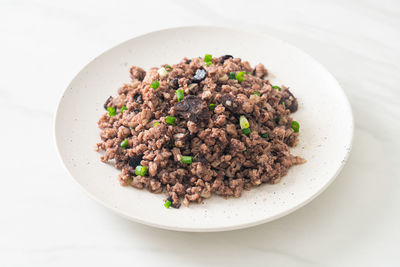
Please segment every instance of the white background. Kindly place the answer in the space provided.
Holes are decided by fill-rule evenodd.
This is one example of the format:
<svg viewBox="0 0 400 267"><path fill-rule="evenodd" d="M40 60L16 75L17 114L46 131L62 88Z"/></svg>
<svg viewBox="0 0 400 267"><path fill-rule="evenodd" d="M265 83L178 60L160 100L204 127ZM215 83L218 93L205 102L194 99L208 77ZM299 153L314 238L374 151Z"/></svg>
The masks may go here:
<svg viewBox="0 0 400 267"><path fill-rule="evenodd" d="M186 0L166 1L10 1L0 0L0 186L0 266L217 266L400 266L400 176L397 168L400 164L400 144L398 139L400 132L400 1L279 1L190 1ZM215 25L255 29L292 43L316 58L338 79L350 100L355 118L355 132L353 149L348 163L336 180L323 194L303 208L277 221L244 230L218 233L184 233L161 230L130 222L115 215L90 199L65 171L56 154L53 135L53 119L58 99L70 81L81 68L101 52L132 37L155 30L183 25Z"/></svg>

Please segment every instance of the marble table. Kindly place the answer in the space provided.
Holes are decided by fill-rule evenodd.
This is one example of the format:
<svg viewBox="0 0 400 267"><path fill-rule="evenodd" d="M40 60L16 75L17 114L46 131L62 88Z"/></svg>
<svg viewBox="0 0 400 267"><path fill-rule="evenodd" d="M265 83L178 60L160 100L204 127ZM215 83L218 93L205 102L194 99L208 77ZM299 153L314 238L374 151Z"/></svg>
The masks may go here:
<svg viewBox="0 0 400 267"><path fill-rule="evenodd" d="M400 1L363 1L231 1L100 1L0 0L0 101L2 121L0 135L0 266L265 266L400 266L400 175L396 167L400 167L400 77ZM335 182L321 195L308 205L284 218L252 228L230 232L212 233L186 233L161 230L131 222L119 217L91 200L66 172L56 154L53 133L53 119L58 99L72 78L86 63L105 50L129 38L154 30L184 25L215 25L254 29L277 37L293 44L310 54L328 68L341 84L350 100L355 118L355 132L353 149L349 161Z"/></svg>

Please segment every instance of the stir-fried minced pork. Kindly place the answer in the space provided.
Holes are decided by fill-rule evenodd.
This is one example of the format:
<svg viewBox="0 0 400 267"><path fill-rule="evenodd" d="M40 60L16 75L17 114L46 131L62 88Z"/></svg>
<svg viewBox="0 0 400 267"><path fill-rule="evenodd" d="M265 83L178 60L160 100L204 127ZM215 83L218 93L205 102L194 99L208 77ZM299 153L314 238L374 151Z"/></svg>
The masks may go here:
<svg viewBox="0 0 400 267"><path fill-rule="evenodd" d="M178 208L182 201L187 206L191 202L200 203L203 199L211 197L213 193L226 197L240 197L243 190L266 183L278 183L291 166L306 162L302 158L292 155L289 149L297 144L299 124L289 116L298 109L298 101L286 86L279 87L271 85L268 79L268 72L262 63L252 68L248 62L228 55L206 61L202 58L184 59L179 63L171 66L167 65L145 71L139 67L133 66L130 70L131 82L120 87L117 96L107 98L104 106L108 111L99 120L101 142L97 144L96 148L105 152L101 157L102 162L112 162L121 172L118 178L122 186L130 185L139 189L145 188L154 193L166 192L168 205ZM176 90L184 91L179 93L179 102Z"/></svg>

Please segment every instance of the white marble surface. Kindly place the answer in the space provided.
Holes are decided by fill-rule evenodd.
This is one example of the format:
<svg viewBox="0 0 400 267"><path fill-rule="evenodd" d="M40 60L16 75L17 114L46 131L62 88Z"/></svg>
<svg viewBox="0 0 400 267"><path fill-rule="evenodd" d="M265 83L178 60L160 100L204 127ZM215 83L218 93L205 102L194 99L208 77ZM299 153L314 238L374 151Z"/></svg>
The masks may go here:
<svg viewBox="0 0 400 267"><path fill-rule="evenodd" d="M46 1L0 0L0 101L2 121L0 135L0 266L236 266L400 266L400 176L397 168L400 163L400 145L398 139L400 131L400 1L312 1L173 1ZM334 183L320 196L307 206L284 218L257 227L230 232L201 234L173 232L156 229L130 222L117 216L92 201L65 171L56 154L53 135L53 118L58 99L69 82L84 65L104 50L134 36L162 28L196 24L229 26L256 29L290 42L312 55L330 70L342 85L352 104L356 126L353 150L348 163Z"/></svg>

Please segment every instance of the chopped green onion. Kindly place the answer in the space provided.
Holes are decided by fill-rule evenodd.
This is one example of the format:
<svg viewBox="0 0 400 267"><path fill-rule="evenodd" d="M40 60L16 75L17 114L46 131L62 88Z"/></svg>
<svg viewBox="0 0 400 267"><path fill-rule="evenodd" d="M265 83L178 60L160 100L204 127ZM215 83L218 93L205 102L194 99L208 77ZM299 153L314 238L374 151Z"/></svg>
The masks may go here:
<svg viewBox="0 0 400 267"><path fill-rule="evenodd" d="M159 124L161 123L159 122L155 122L153 125L153 127L155 127Z"/></svg>
<svg viewBox="0 0 400 267"><path fill-rule="evenodd" d="M204 61L208 67L209 66L212 64L212 55L208 54L207 53L204 57Z"/></svg>
<svg viewBox="0 0 400 267"><path fill-rule="evenodd" d="M282 101L282 104L285 108L285 103L286 102Z"/></svg>
<svg viewBox="0 0 400 267"><path fill-rule="evenodd" d="M168 116L167 115L165 122L166 120L166 124L167 123L171 125L174 125L175 123L176 117Z"/></svg>
<svg viewBox="0 0 400 267"><path fill-rule="evenodd" d="M234 72L230 72L229 75L229 79L236 79L236 74Z"/></svg>
<svg viewBox="0 0 400 267"><path fill-rule="evenodd" d="M300 125L299 124L297 121L292 121L291 126L291 128L295 131L293 132L297 132L295 133L299 132Z"/></svg>
<svg viewBox="0 0 400 267"><path fill-rule="evenodd" d="M182 156L181 159L181 163L187 164L191 164L193 161L193 157L191 156Z"/></svg>
<svg viewBox="0 0 400 267"><path fill-rule="evenodd" d="M110 117L113 116L117 115L116 114L116 109L113 107L107 107L108 113Z"/></svg>
<svg viewBox="0 0 400 267"><path fill-rule="evenodd" d="M159 73L160 77L164 77L168 75L168 74L167 70L163 67L161 67L157 72Z"/></svg>
<svg viewBox="0 0 400 267"><path fill-rule="evenodd" d="M244 77L245 73L244 71L240 71L242 72L238 72L236 75L236 80L239 82L241 82L246 79Z"/></svg>
<svg viewBox="0 0 400 267"><path fill-rule="evenodd" d="M281 88L278 86L272 86L272 88L277 90L280 91L281 91Z"/></svg>
<svg viewBox="0 0 400 267"><path fill-rule="evenodd" d="M246 135L247 136L249 136L251 132L250 128L243 128L242 131L242 133Z"/></svg>
<svg viewBox="0 0 400 267"><path fill-rule="evenodd" d="M176 90L177 99L179 102L184 99L184 91L181 89L177 89L179 90Z"/></svg>
<svg viewBox="0 0 400 267"><path fill-rule="evenodd" d="M263 138L269 138L269 133L265 133L261 135Z"/></svg>
<svg viewBox="0 0 400 267"><path fill-rule="evenodd" d="M150 86L150 88L156 89L159 88L160 84L159 81L155 80Z"/></svg>
<svg viewBox="0 0 400 267"><path fill-rule="evenodd" d="M277 124L278 124L280 120L280 118L279 117L275 118L276 125Z"/></svg>
<svg viewBox="0 0 400 267"><path fill-rule="evenodd" d="M120 110L120 113L124 113L122 112L128 109L127 108L126 106L122 106Z"/></svg>
<svg viewBox="0 0 400 267"><path fill-rule="evenodd" d="M209 103L209 110L211 111L215 109L216 105L216 104L211 103L210 105Z"/></svg>
<svg viewBox="0 0 400 267"><path fill-rule="evenodd" d="M171 204L172 204L170 200L166 200L164 204L164 205L166 208L170 208Z"/></svg>
<svg viewBox="0 0 400 267"><path fill-rule="evenodd" d="M241 129L249 128L249 126L250 126L248 121L246 117L242 115L243 116L240 116L239 120Z"/></svg>
<svg viewBox="0 0 400 267"><path fill-rule="evenodd" d="M135 175L140 176L145 176L147 174L147 170L148 170L146 166L144 166L138 165L137 167L136 165L135 171Z"/></svg>
<svg viewBox="0 0 400 267"><path fill-rule="evenodd" d="M252 93L255 95L261 96L262 95L258 92L256 91Z"/></svg>
<svg viewBox="0 0 400 267"><path fill-rule="evenodd" d="M120 145L122 149L123 148L127 147L129 143L128 139L125 138L121 143Z"/></svg>
<svg viewBox="0 0 400 267"><path fill-rule="evenodd" d="M169 65L165 65L164 67L167 72L170 72L174 69Z"/></svg>

